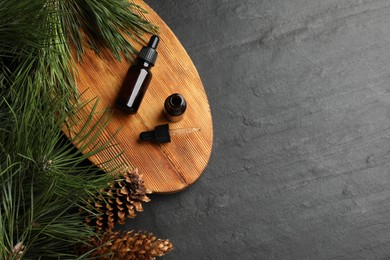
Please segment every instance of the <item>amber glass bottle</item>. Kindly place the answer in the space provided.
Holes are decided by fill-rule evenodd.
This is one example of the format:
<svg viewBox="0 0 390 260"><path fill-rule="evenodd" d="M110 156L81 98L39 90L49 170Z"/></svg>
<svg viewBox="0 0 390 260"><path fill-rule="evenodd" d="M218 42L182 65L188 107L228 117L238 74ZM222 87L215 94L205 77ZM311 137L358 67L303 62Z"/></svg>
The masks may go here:
<svg viewBox="0 0 390 260"><path fill-rule="evenodd" d="M178 93L175 93L166 98L165 102L164 103L164 112L167 118L170 122L179 122L183 117L183 115L187 107L187 105L186 101L182 95Z"/></svg>
<svg viewBox="0 0 390 260"><path fill-rule="evenodd" d="M116 101L116 106L122 110L131 114L137 113L139 107L145 94L150 82L152 78L152 74L150 70L154 65L157 59L158 54L156 50L159 40L158 36L154 35L150 38L148 45L143 47L137 57L134 65L131 66L128 71L123 84L118 94Z"/></svg>

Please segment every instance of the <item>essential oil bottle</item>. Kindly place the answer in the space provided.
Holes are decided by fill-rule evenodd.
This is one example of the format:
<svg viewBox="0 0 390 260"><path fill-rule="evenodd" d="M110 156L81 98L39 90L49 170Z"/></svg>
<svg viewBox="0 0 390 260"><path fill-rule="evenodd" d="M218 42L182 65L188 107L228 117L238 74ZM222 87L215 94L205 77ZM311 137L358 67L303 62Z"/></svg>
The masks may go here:
<svg viewBox="0 0 390 260"><path fill-rule="evenodd" d="M165 102L164 103L164 112L167 118L170 122L179 122L183 117L185 111L187 107L187 104L185 99L181 94L177 93L175 93L166 98Z"/></svg>
<svg viewBox="0 0 390 260"><path fill-rule="evenodd" d="M153 35L150 39L148 45L143 47L137 57L134 65L131 66L128 71L123 84L118 94L116 101L116 106L120 109L128 113L133 114L137 113L143 98L145 94L150 82L152 78L152 73L150 70L154 65L157 59L158 54L156 50L159 42L159 36Z"/></svg>

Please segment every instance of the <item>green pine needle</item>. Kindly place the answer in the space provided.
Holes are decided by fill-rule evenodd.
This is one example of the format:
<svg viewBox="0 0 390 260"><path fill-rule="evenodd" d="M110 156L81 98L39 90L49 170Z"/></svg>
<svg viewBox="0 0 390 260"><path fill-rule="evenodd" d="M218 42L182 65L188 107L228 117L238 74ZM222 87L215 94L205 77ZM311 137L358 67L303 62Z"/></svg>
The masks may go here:
<svg viewBox="0 0 390 260"><path fill-rule="evenodd" d="M142 35L145 33L155 33L157 28L138 14L146 12L142 8L126 0L107 1L93 0L88 0L82 1L76 0L60 1L60 10L62 10L64 15L62 17L65 31L69 34L70 43L75 47L79 58L80 58L84 50L83 44L98 52L101 46L107 48L113 53L116 58L120 60L122 55L130 59L136 52L128 38L136 42L143 42Z"/></svg>
<svg viewBox="0 0 390 260"><path fill-rule="evenodd" d="M123 57L130 58L136 53L132 43L143 42L143 34L156 32L156 27L141 17L140 13L145 12L140 7L126 0L103 1L97 0L59 0L55 1L43 0L0 0L0 182L0 259L49 259L74 259L79 257L74 251L75 246L99 234L84 225L84 217L78 213L78 209L84 206L86 201L95 201L100 191L110 182L120 181L119 174L124 170L124 166L113 162L121 153L101 165L110 174L102 174L98 167L85 162L87 158L113 145L112 140L102 143L97 140L109 121L110 114L106 112L98 113L96 109L99 100L81 102L74 79L72 48L77 52L77 57L81 59L85 46L99 52L102 48L109 49L118 60ZM68 127L71 134L74 124L81 125L81 130L68 141L62 131ZM76 150L71 143L77 143L80 148ZM94 124L92 118L99 118L98 123ZM84 112L91 107L92 111ZM79 258L89 257L84 255Z"/></svg>

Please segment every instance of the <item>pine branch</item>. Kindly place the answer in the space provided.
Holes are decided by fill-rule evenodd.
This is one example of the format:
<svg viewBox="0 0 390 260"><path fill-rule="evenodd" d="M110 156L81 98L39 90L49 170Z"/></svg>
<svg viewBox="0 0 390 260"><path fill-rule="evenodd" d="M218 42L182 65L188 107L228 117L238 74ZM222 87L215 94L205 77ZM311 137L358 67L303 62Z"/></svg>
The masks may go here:
<svg viewBox="0 0 390 260"><path fill-rule="evenodd" d="M4 250L0 251L9 254L18 243L23 243L25 247L26 257L32 257L56 255L68 255L74 245L84 241L95 234L94 229L85 227L84 220L77 210L81 205L84 197L91 197L95 199L100 195L99 190L103 189L108 183L117 181L115 174L101 174L99 169L91 164L87 167L80 165L80 160L85 160L86 156L79 151L75 152L73 147L67 143L59 147L58 142L61 135L61 129L57 121L51 120L53 111L36 109L35 112L19 118L14 111L10 111L15 117L7 117L9 130L4 136L4 131L0 131L1 136L12 140L16 137L22 136L22 130L33 134L32 143L25 139L21 142L15 142L16 148L4 139L0 141L6 149L0 154L2 158L0 180L1 187L0 194L0 210L1 214L0 243ZM35 102L31 99L30 104Z"/></svg>
<svg viewBox="0 0 390 260"><path fill-rule="evenodd" d="M127 0L115 0L111 1L89 0L82 1L74 0L60 1L60 10L64 12L62 17L64 29L68 34L70 40L70 44L74 46L80 59L84 49L84 45L98 52L101 47L106 48L110 50L119 61L123 54L126 58L130 58L136 53L136 49L132 45L131 41L138 42L144 42L142 36L146 33L156 33L158 28L140 16L141 13L145 13L144 9Z"/></svg>
<svg viewBox="0 0 390 260"><path fill-rule="evenodd" d="M119 60L122 56L129 57L135 52L129 40L142 41L142 34L154 31L155 27L139 16L140 8L124 0L103 1L93 0L80 1L72 0L51 1L47 0L9 0L0 2L0 91L1 95L0 102L0 259L17 259L23 256L27 259L50 258L77 258L72 250L75 245L97 235L95 228L84 226L84 218L77 211L85 201L85 197L98 200L107 183L114 183L120 180L118 174L124 170L120 167L111 167L111 174L100 174L100 169L93 165L84 166L82 162L95 153L102 151L112 143L95 143L94 141L108 122L107 115L101 115L98 125L92 125L90 118L96 116L96 110L86 115L86 119L78 122L85 124L84 131L75 136L73 142L83 142L82 150L77 150L63 138L64 121L72 122L86 104L79 101L72 69L73 60L71 50L72 45L80 58L84 49L84 45L99 51L101 47L108 48Z"/></svg>

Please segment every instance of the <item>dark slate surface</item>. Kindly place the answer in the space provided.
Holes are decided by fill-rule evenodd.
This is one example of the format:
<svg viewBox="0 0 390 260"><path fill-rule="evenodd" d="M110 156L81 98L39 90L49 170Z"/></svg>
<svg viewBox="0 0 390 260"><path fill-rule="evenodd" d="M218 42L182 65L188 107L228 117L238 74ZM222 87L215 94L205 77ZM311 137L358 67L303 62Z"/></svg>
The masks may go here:
<svg viewBox="0 0 390 260"><path fill-rule="evenodd" d="M148 4L164 19L184 45L198 70L208 95L213 115L214 131L214 146L210 162L201 179L185 192L166 196L152 196L153 201L145 205L145 212L127 224L126 228L148 230L163 238L170 238L176 249L163 259L373 259L390 258L390 33L390 1L386 0L271 0L207 0L189 1L147 0Z"/></svg>

